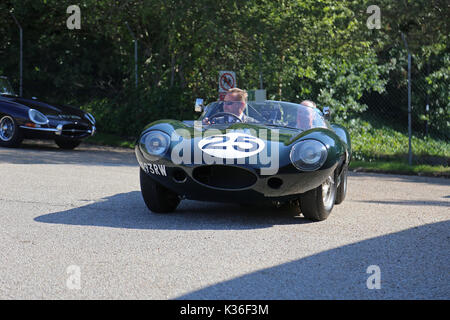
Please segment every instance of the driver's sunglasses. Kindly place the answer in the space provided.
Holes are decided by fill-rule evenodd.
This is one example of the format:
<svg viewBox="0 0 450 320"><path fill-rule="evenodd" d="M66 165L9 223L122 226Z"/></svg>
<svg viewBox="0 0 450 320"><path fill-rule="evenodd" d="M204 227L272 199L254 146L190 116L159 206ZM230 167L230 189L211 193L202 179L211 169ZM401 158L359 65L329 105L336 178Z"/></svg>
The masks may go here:
<svg viewBox="0 0 450 320"><path fill-rule="evenodd" d="M230 106L236 104L240 104L243 102L241 101L226 101L225 100L224 105Z"/></svg>

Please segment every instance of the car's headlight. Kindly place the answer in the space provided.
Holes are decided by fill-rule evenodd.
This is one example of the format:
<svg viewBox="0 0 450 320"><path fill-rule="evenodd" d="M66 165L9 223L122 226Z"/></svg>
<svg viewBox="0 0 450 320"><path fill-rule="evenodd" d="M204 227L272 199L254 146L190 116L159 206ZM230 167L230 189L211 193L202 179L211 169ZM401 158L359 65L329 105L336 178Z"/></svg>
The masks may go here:
<svg viewBox="0 0 450 320"><path fill-rule="evenodd" d="M160 131L150 131L142 136L140 140L140 146L142 151L150 155L155 156L163 156L167 151L169 147L170 143L170 136Z"/></svg>
<svg viewBox="0 0 450 320"><path fill-rule="evenodd" d="M95 125L96 121L92 114L88 113L85 113L85 117L90 121L92 125Z"/></svg>
<svg viewBox="0 0 450 320"><path fill-rule="evenodd" d="M323 165L326 160L327 156L327 149L325 145L320 142L316 140L304 140L294 145L291 150L290 157L292 164L298 169L302 171L313 171L319 169Z"/></svg>
<svg viewBox="0 0 450 320"><path fill-rule="evenodd" d="M48 124L49 120L45 115L38 111L34 109L30 109L28 112L29 117L31 121L35 123L40 125L44 125Z"/></svg>

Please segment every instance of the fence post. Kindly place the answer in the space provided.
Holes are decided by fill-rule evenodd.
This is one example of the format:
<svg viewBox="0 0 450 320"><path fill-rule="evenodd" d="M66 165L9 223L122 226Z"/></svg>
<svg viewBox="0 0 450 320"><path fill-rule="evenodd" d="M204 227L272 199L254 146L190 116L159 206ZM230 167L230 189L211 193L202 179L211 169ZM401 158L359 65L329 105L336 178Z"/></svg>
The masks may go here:
<svg viewBox="0 0 450 320"><path fill-rule="evenodd" d="M409 165L412 165L412 141L411 143L412 135L412 131L411 114L412 110L411 109L411 54L408 50L408 125L409 145Z"/></svg>
<svg viewBox="0 0 450 320"><path fill-rule="evenodd" d="M409 165L412 165L412 145L411 138L412 134L411 117L411 54L408 48L408 46L406 38L402 32L401 34L402 38L405 44L406 49L408 53L408 130L409 142L408 161Z"/></svg>
<svg viewBox="0 0 450 320"><path fill-rule="evenodd" d="M12 12L10 12L15 22L19 28L20 40L20 58L19 67L20 81L19 79L20 84L19 91L19 95L22 96L23 94L23 31L21 26Z"/></svg>

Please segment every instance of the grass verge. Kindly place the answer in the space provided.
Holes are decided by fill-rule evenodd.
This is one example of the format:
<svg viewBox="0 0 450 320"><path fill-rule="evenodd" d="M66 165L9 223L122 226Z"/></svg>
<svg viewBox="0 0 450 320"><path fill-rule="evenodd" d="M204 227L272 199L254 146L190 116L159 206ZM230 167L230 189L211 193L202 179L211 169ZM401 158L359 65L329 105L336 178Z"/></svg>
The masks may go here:
<svg viewBox="0 0 450 320"><path fill-rule="evenodd" d="M90 137L84 141L85 143L97 145L110 146L115 147L134 148L135 144L135 142L133 138L124 138L113 134L105 133L101 133L97 132L94 136Z"/></svg>
<svg viewBox="0 0 450 320"><path fill-rule="evenodd" d="M450 178L450 167L418 164L409 166L408 164L400 161L374 161L370 162L355 160L350 163L350 170L358 172L369 172L382 173L403 174L410 175L429 176Z"/></svg>
<svg viewBox="0 0 450 320"><path fill-rule="evenodd" d="M374 161L397 161L401 162L402 159L407 159L409 142L408 134L377 123L373 125L370 122L354 119L345 125L349 130L352 145L353 159L369 162ZM412 149L414 157L419 163L426 163L434 165L445 165L450 157L450 143L443 133L439 139L435 137L421 137L414 135L412 137Z"/></svg>

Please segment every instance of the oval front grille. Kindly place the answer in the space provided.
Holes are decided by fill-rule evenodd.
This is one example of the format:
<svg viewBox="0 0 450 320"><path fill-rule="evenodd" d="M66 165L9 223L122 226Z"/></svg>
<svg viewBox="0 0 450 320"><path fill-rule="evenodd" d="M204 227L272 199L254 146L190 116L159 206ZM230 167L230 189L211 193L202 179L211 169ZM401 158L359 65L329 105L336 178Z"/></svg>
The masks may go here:
<svg viewBox="0 0 450 320"><path fill-rule="evenodd" d="M199 182L208 186L218 188L231 190L248 188L249 187L256 183L257 179L256 175L250 171L239 167L220 165L209 165L205 166L198 167L193 170L193 178Z"/></svg>
<svg viewBox="0 0 450 320"><path fill-rule="evenodd" d="M65 126L64 124L62 131L62 135L67 136L75 137L80 136L86 135L88 133L89 127L83 124L66 124Z"/></svg>

